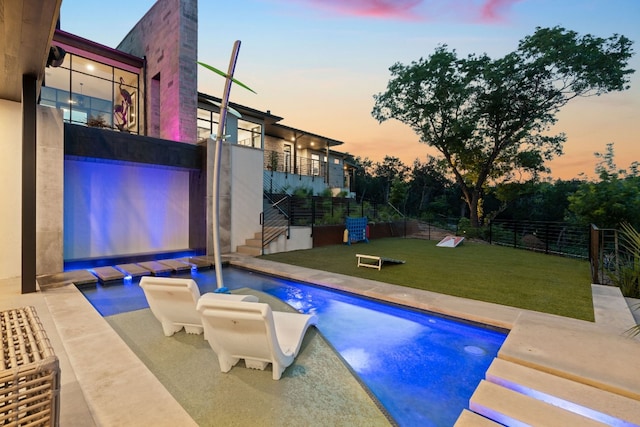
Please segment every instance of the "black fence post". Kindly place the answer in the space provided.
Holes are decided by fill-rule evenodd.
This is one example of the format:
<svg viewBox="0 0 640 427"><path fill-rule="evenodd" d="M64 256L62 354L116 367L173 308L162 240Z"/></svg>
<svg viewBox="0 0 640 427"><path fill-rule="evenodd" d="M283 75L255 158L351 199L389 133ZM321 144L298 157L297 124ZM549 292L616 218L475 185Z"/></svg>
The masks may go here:
<svg viewBox="0 0 640 427"><path fill-rule="evenodd" d="M491 246L492 242L492 229L493 221L490 220L489 223L489 243Z"/></svg>
<svg viewBox="0 0 640 427"><path fill-rule="evenodd" d="M547 222L545 225L545 254L548 254L549 252L549 225Z"/></svg>
<svg viewBox="0 0 640 427"><path fill-rule="evenodd" d="M295 218L294 205L295 207L294 198L297 196L292 196L290 197L289 197L287 202L288 204L290 216L290 221L292 225L296 225L295 220L296 216Z"/></svg>

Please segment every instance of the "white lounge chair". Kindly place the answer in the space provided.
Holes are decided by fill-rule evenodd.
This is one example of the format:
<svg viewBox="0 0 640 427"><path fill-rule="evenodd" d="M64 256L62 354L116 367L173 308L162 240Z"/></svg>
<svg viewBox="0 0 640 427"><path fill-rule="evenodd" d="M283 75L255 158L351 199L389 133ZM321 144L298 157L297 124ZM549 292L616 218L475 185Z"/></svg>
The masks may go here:
<svg viewBox="0 0 640 427"><path fill-rule="evenodd" d="M145 276L141 279L140 283L152 312L161 324L165 336L170 336L184 328L187 333L198 334L203 332L201 317L197 310L196 304L200 298L239 301L258 301L257 297L253 295L223 294L207 293L201 296L196 281L189 279Z"/></svg>
<svg viewBox="0 0 640 427"><path fill-rule="evenodd" d="M202 316L202 322L209 344L217 355L221 371L227 372L243 358L248 368L264 370L268 364L272 364L273 380L279 380L285 368L292 364L297 355L308 327L317 323L317 316L295 313L272 311L268 304L218 300L214 299L206 300L200 299L197 307Z"/></svg>

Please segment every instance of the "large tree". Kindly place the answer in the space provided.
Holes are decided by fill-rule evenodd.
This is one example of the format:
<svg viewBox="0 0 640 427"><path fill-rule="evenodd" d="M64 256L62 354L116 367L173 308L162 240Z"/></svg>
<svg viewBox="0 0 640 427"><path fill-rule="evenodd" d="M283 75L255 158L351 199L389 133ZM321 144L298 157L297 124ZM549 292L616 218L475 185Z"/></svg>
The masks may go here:
<svg viewBox="0 0 640 427"><path fill-rule="evenodd" d="M410 126L424 143L437 149L460 187L469 210L472 226L479 226L479 205L485 185L512 180L518 173L533 176L547 171L544 162L561 153L566 137L562 134L550 135L550 128L556 121L556 113L573 98L603 94L628 89L629 75L635 71L626 67L633 53L630 40L618 34L605 39L587 35L579 37L577 33L559 27L539 28L520 42L517 50L495 60L485 55L471 55L462 59L445 45L438 47L431 56L408 65L397 63L390 68L392 76L385 92L374 95L375 103L372 114L379 122L394 118Z"/></svg>

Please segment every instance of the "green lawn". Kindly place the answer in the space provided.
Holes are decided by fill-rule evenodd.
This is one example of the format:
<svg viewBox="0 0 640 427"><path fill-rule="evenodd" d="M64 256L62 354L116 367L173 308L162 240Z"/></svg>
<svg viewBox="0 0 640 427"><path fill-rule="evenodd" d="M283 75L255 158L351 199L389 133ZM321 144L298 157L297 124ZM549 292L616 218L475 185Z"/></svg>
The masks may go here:
<svg viewBox="0 0 640 427"><path fill-rule="evenodd" d="M456 248L438 248L435 241L415 239L389 238L373 240L369 243L360 243L349 246L338 245L267 255L261 258L275 261L415 288L451 295L592 321L594 319L588 262L505 247L466 242ZM387 264L380 270L357 267L355 253L367 254L405 260L406 264Z"/></svg>

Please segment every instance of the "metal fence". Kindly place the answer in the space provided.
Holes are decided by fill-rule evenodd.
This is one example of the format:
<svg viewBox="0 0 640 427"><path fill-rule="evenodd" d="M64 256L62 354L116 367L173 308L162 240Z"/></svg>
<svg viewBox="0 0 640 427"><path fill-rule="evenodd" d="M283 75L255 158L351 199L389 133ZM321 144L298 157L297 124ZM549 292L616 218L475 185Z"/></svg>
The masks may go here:
<svg viewBox="0 0 640 427"><path fill-rule="evenodd" d="M589 228L582 226L578 226L562 222L532 221L492 220L489 225L487 240L492 244L503 245L545 253L587 259L589 258Z"/></svg>
<svg viewBox="0 0 640 427"><path fill-rule="evenodd" d="M287 198L286 202L280 203L280 207L288 217L292 226L344 224L346 217L366 217L371 221L389 221L405 218L397 209L390 205L364 201L360 203L351 198L313 196L303 197L292 195L266 193L271 200L281 200Z"/></svg>
<svg viewBox="0 0 640 427"><path fill-rule="evenodd" d="M622 254L620 248L618 230L614 229L602 229L592 224L590 228L590 234L589 257L591 268L592 282L595 284L611 284L610 274L617 271L620 264Z"/></svg>

